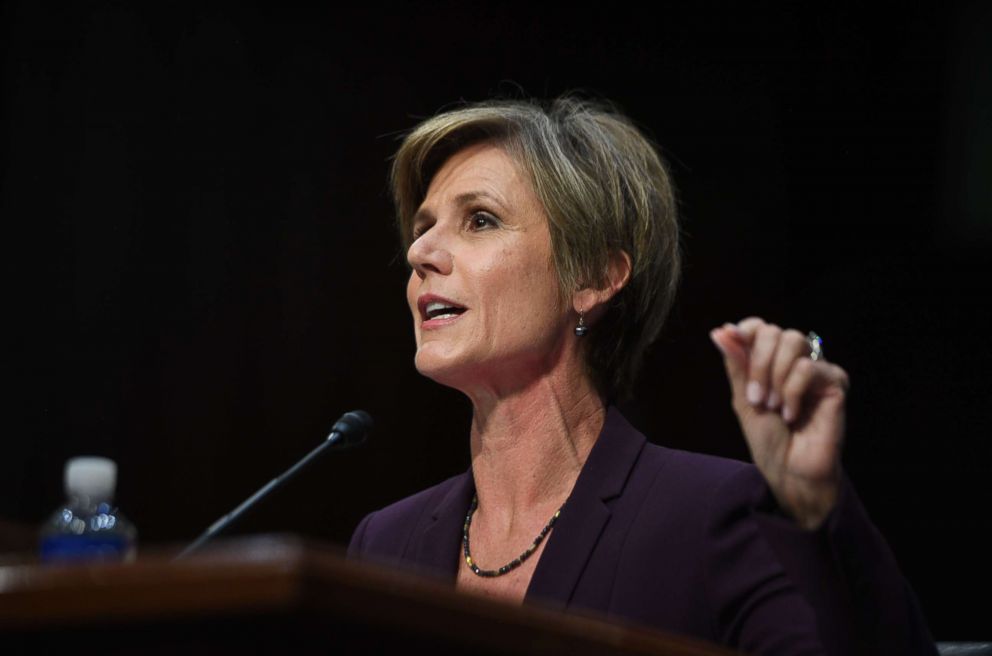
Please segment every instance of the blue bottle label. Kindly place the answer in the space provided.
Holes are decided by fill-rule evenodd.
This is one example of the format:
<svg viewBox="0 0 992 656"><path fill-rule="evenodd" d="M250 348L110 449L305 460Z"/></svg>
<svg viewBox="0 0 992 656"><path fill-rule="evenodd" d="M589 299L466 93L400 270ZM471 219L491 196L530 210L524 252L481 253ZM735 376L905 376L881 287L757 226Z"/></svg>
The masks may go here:
<svg viewBox="0 0 992 656"><path fill-rule="evenodd" d="M40 546L40 556L42 561L89 560L106 559L110 560L123 558L126 554L128 549L127 541L123 535L108 534L104 535L52 535L43 539Z"/></svg>

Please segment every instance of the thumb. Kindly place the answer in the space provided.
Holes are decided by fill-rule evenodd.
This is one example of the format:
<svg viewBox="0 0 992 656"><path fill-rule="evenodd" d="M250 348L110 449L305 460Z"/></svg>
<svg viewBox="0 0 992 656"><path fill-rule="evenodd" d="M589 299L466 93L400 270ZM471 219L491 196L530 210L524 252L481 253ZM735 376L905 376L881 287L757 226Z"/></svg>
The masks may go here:
<svg viewBox="0 0 992 656"><path fill-rule="evenodd" d="M748 354L744 346L738 337L736 329L732 324L727 324L710 332L710 337L723 356L724 363L735 402L740 401L746 403L746 392L748 364Z"/></svg>

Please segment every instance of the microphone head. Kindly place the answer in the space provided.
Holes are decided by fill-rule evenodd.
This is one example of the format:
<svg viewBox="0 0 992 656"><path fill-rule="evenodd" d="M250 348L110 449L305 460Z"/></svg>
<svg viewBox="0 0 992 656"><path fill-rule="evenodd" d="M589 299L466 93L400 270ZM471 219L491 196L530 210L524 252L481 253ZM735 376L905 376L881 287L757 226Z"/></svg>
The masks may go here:
<svg viewBox="0 0 992 656"><path fill-rule="evenodd" d="M370 415L366 412L362 410L356 410L345 413L333 426L331 436L335 433L340 434L340 445L355 445L363 442L368 432L372 427L373 421Z"/></svg>

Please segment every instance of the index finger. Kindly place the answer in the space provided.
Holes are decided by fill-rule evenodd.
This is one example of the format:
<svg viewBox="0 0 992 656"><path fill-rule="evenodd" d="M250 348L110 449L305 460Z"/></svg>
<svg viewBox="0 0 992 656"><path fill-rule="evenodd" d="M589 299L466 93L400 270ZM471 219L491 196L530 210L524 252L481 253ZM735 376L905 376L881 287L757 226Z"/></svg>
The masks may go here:
<svg viewBox="0 0 992 656"><path fill-rule="evenodd" d="M752 345L757 332L762 326L767 325L766 321L759 317L751 316L739 321L736 325L736 331L742 342L749 347Z"/></svg>

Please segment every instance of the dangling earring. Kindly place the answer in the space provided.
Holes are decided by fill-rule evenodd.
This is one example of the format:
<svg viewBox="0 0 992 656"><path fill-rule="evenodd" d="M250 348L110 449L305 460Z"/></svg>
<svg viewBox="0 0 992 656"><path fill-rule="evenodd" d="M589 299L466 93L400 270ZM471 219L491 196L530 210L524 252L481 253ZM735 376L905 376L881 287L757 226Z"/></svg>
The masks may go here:
<svg viewBox="0 0 992 656"><path fill-rule="evenodd" d="M574 334L578 337L582 337L586 335L588 331L588 326L585 325L584 318L584 313L580 311L578 324L574 327Z"/></svg>

